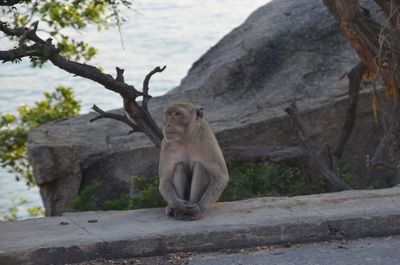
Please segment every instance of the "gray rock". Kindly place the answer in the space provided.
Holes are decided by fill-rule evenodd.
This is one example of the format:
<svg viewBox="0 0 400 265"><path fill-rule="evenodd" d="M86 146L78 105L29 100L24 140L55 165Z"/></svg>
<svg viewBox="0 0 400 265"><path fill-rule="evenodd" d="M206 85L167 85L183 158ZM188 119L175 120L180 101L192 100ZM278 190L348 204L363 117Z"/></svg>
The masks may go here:
<svg viewBox="0 0 400 265"><path fill-rule="evenodd" d="M340 78L358 62L357 56L341 34L336 23L321 1L309 0L274 0L257 10L240 26L227 35L196 62L178 87L161 97L150 100L151 112L159 123L165 105L177 100L189 101L202 105L205 110L205 116L215 132L222 148L247 145L287 145L293 135L293 131L283 108L294 101L303 114L305 128L311 140L318 146L326 142L333 145L337 138L347 106L347 80ZM51 123L31 131L29 135L29 153L48 215L57 215L64 211L82 188L91 183L101 182L103 187L99 193L101 200L117 198L122 194L131 192L129 182L132 175L157 176L158 150L141 134L128 134L130 128L116 121L104 120L88 123L95 114L91 113L79 117ZM371 115L370 98L366 90L361 97L357 125L352 135L342 163L354 173L360 173L366 154L371 153L380 135Z"/></svg>

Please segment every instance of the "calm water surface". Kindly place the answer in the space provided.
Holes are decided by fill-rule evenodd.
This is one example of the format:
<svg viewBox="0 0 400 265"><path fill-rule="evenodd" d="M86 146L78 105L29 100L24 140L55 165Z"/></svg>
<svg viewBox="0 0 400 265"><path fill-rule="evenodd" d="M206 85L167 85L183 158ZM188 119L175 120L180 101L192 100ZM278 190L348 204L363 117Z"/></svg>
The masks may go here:
<svg viewBox="0 0 400 265"><path fill-rule="evenodd" d="M105 72L115 75L115 67L118 66L125 69L125 79L128 83L140 88L144 76L156 66L167 65L167 69L162 73L153 77L151 84L151 95L160 95L175 87L186 74L192 64L213 45L226 34L245 20L250 13L271 0L254 0L250 1L230 0L176 0L172 1L158 0L135 0L132 10L122 11L127 21L121 28L123 41L115 29L100 33L95 30L79 33L73 33L78 38L85 41L98 48L98 55L90 63L95 65L102 66ZM25 61L19 64L0 64L0 112L4 113L9 112L15 113L16 108L23 103L29 105L36 100L41 99L44 91L50 91L58 85L63 85L73 87L77 97L82 103L82 113L89 112L91 104L96 104L104 109L109 109L122 107L120 96L92 82L71 75L49 64L45 66L43 70L29 68L29 62ZM37 188L28 189L23 182L16 182L13 175L0 168L0 216L4 215L12 204L12 199L16 200L20 196L24 196L29 202L20 209L19 218L27 218L24 208L34 205L43 205ZM5 38L0 33L0 51L11 47ZM42 32L43 38L48 37Z"/></svg>

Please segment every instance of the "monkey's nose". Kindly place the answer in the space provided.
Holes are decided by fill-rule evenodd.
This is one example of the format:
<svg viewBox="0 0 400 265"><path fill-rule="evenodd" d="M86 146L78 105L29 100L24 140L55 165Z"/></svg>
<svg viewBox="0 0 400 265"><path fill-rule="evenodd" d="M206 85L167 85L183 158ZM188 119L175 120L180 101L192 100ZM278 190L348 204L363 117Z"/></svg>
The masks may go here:
<svg viewBox="0 0 400 265"><path fill-rule="evenodd" d="M166 125L167 129L168 128L172 126L169 124Z"/></svg>

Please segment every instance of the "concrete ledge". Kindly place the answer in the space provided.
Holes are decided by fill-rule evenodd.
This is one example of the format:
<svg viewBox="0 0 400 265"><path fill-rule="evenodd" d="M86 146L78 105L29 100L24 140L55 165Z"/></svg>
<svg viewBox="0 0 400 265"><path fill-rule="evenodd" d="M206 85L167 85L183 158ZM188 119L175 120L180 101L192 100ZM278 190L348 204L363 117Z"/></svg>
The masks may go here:
<svg viewBox="0 0 400 265"><path fill-rule="evenodd" d="M64 216L34 219L12 222L0 222L0 264L60 264L78 262L101 257L108 258L123 258L137 256L149 256L181 251L205 251L261 245L301 243L324 240L400 234L400 186L388 189L364 191L354 191L306 196L271 198L261 198L235 202L218 203L203 220L191 222L175 221L164 215L163 209L152 209L123 211L68 213Z"/></svg>

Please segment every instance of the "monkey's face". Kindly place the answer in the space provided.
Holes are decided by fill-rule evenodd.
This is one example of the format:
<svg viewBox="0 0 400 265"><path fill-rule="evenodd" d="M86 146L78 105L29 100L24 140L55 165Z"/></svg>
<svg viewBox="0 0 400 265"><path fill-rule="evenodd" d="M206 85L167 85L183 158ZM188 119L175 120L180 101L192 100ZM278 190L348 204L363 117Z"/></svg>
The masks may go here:
<svg viewBox="0 0 400 265"><path fill-rule="evenodd" d="M169 107L165 113L165 119L163 133L164 133L164 137L168 140L177 140L181 138L184 134L186 128L190 122L190 116L191 116L189 111L183 108L175 107Z"/></svg>
<svg viewBox="0 0 400 265"><path fill-rule="evenodd" d="M190 103L181 102L174 104L167 109L164 116L164 124L163 133L166 140L178 140L182 138L190 129L195 127L198 120L202 118L202 108L197 107Z"/></svg>

